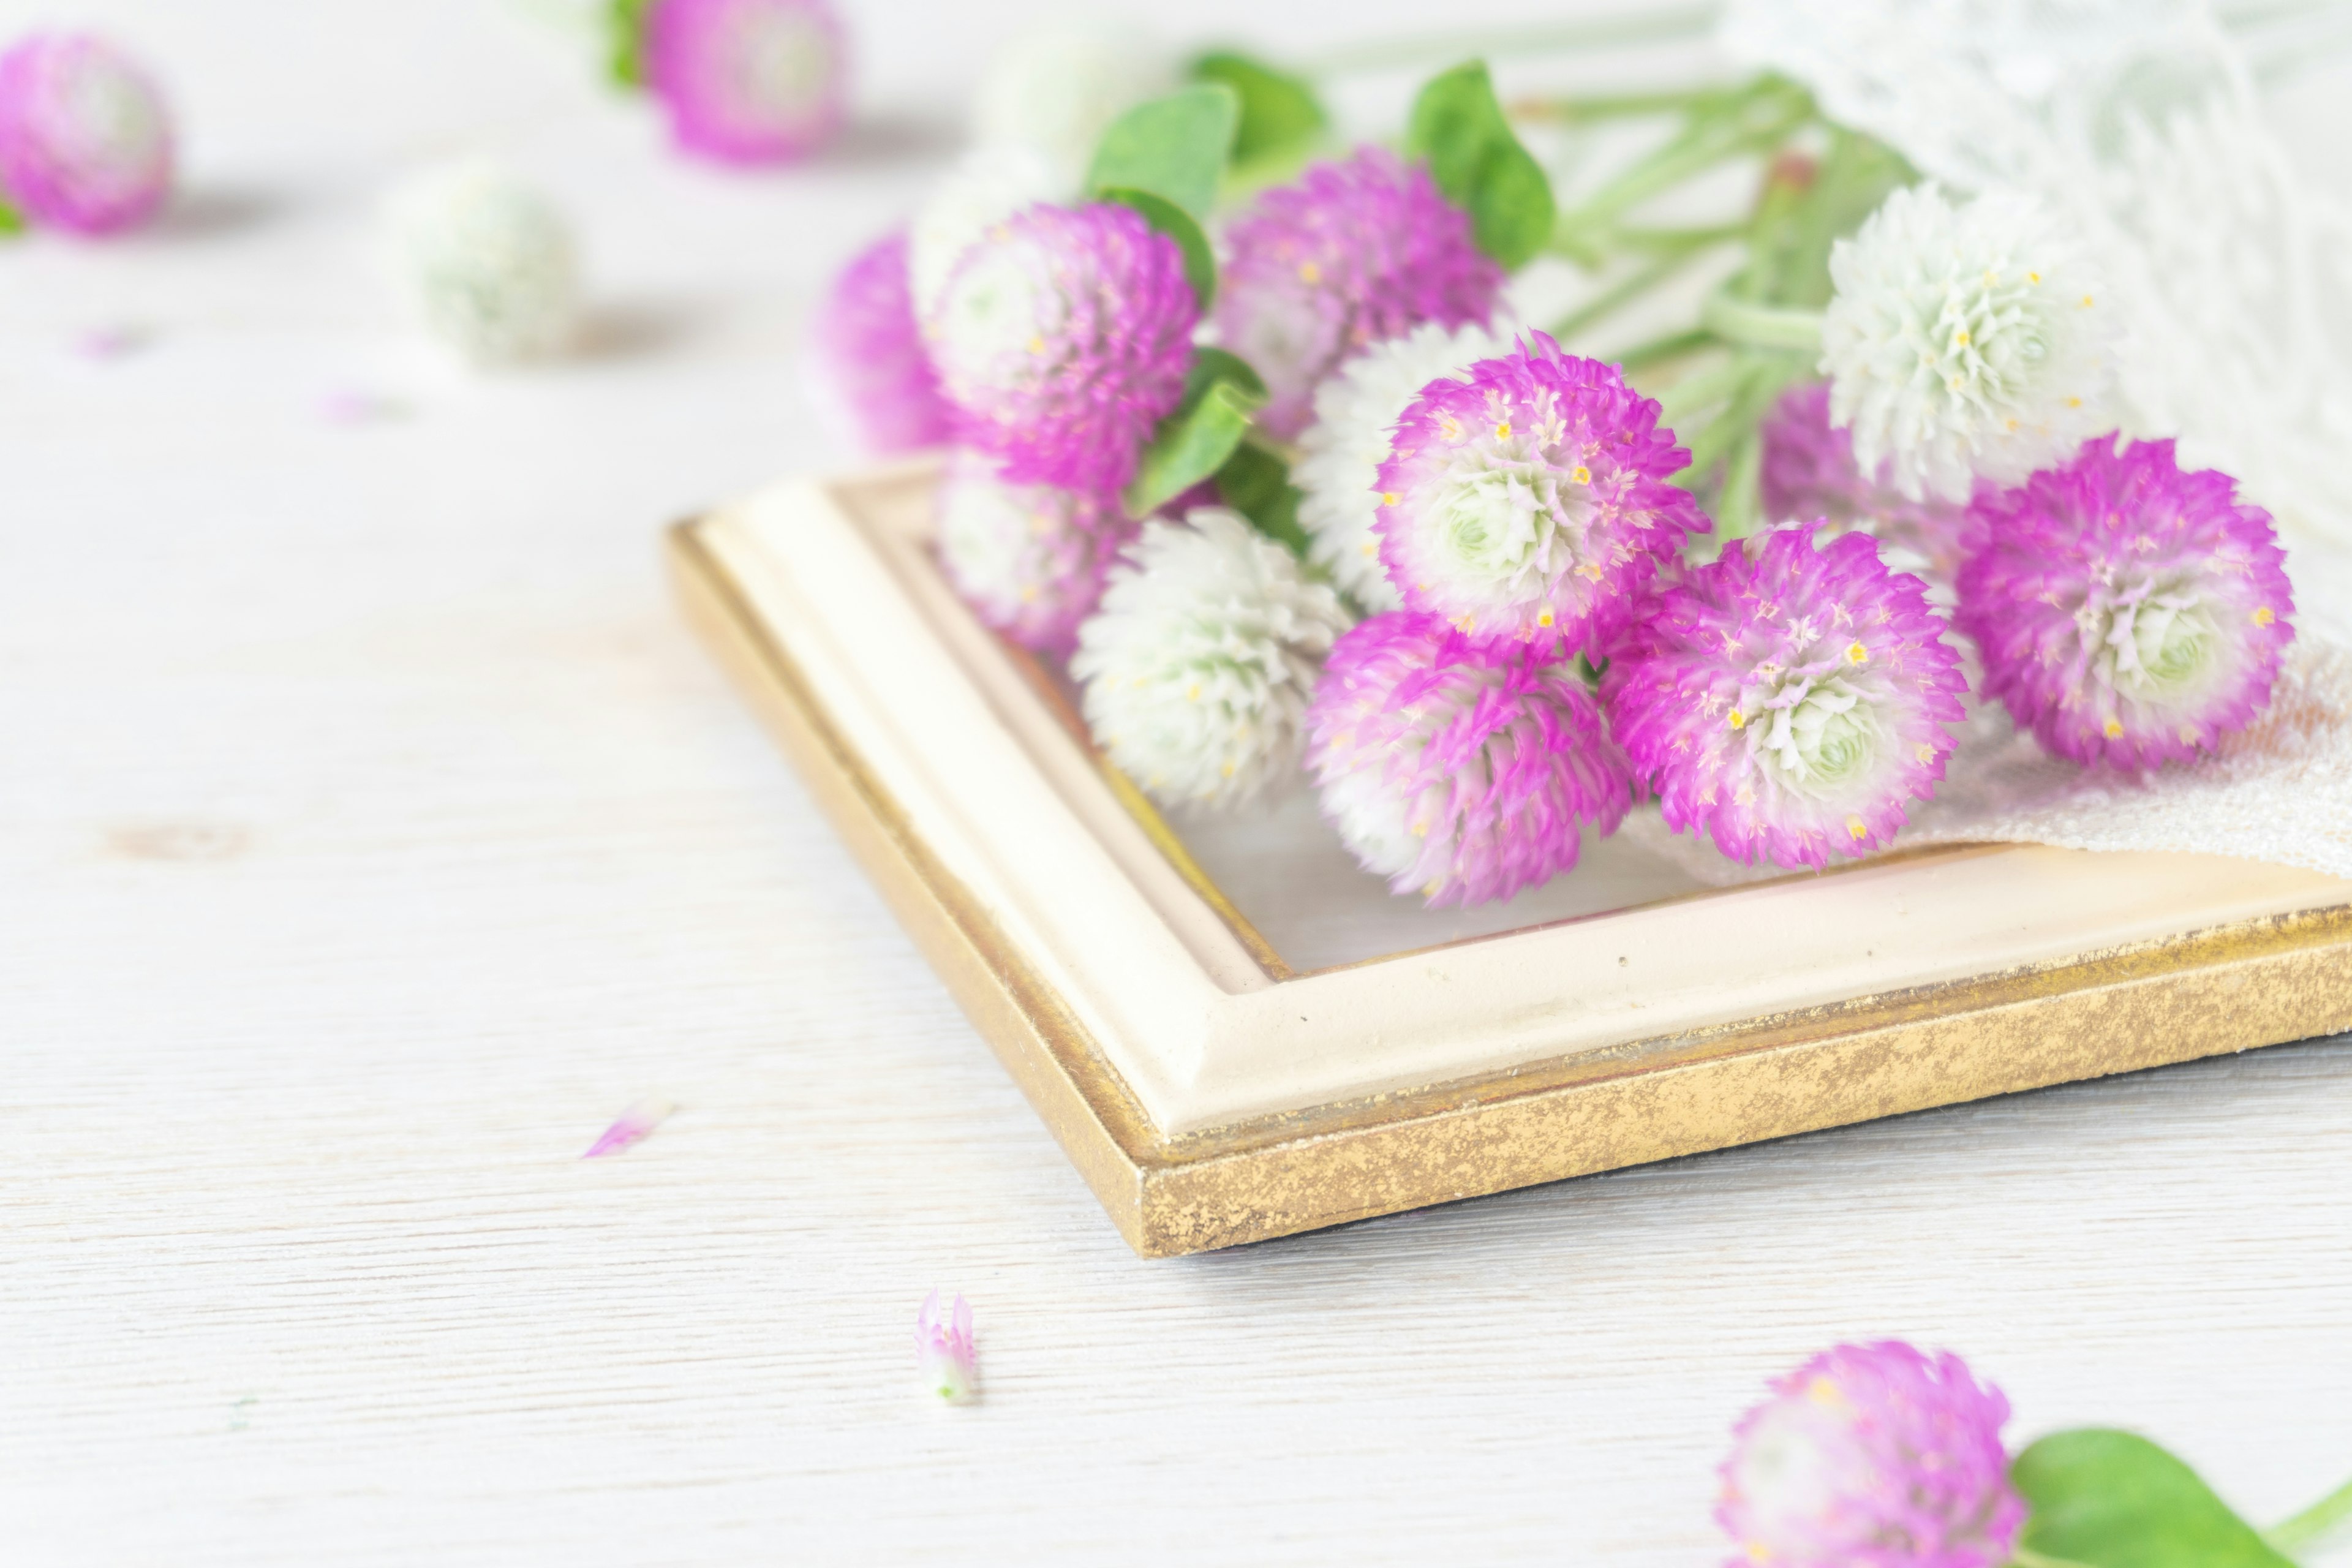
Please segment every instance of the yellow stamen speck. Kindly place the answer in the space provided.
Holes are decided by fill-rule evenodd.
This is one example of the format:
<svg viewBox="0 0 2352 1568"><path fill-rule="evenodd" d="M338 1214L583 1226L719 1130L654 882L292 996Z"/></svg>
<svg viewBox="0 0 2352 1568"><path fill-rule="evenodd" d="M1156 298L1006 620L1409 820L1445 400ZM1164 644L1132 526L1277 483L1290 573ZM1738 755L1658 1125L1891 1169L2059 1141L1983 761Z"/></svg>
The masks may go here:
<svg viewBox="0 0 2352 1568"><path fill-rule="evenodd" d="M1746 721L1745 716L1739 709L1734 708L1728 711L1728 723L1730 728L1736 731L1743 729Z"/></svg>
<svg viewBox="0 0 2352 1568"><path fill-rule="evenodd" d="M1851 837L1857 841L1868 837L1868 828L1866 823L1858 816L1849 816L1846 821L1846 827Z"/></svg>
<svg viewBox="0 0 2352 1568"><path fill-rule="evenodd" d="M1858 640L1850 645L1845 655L1851 662L1858 666L1867 661L1868 656L1866 647Z"/></svg>
<svg viewBox="0 0 2352 1568"><path fill-rule="evenodd" d="M1415 837L1426 837L1429 831L1429 824L1425 821L1413 823L1411 830Z"/></svg>
<svg viewBox="0 0 2352 1568"><path fill-rule="evenodd" d="M1961 330L1956 335L1956 346L1966 347L1971 343L1971 334L1966 330Z"/></svg>
<svg viewBox="0 0 2352 1568"><path fill-rule="evenodd" d="M2092 308L2094 304L2094 297L2088 293L2082 297L2081 304L2083 308Z"/></svg>
<svg viewBox="0 0 2352 1568"><path fill-rule="evenodd" d="M1045 339L1038 337L1034 337L1029 340L1029 352L1034 354L1040 354L1045 353Z"/></svg>
<svg viewBox="0 0 2352 1568"><path fill-rule="evenodd" d="M1579 484L1589 484L1592 481L1589 468L1580 464L1571 472L1572 479Z"/></svg>
<svg viewBox="0 0 2352 1568"><path fill-rule="evenodd" d="M1223 764L1222 771L1223 776L1229 778L1233 777L1236 771L1236 764L1229 761Z"/></svg>
<svg viewBox="0 0 2352 1568"><path fill-rule="evenodd" d="M2083 405L2083 400L2078 396L2072 396L2067 399L2067 406L2071 408L2080 408Z"/></svg>
<svg viewBox="0 0 2352 1568"><path fill-rule="evenodd" d="M1309 260L1300 264L1297 269L1297 276L1301 281L1309 285L1316 285L1319 283L1321 276L1319 266L1316 262Z"/></svg>
<svg viewBox="0 0 2352 1568"><path fill-rule="evenodd" d="M1931 763L1934 759L1934 749L1929 743L1920 742L1914 748L1917 761L1923 764Z"/></svg>
<svg viewBox="0 0 2352 1568"><path fill-rule="evenodd" d="M1599 582L1604 574L1602 567L1597 563L1588 563L1578 567L1576 571L1594 582Z"/></svg>
<svg viewBox="0 0 2352 1568"><path fill-rule="evenodd" d="M2273 624L2276 618L2273 611L2269 606L2262 606L2257 609L2252 618L2255 625L2259 626L2268 626Z"/></svg>
<svg viewBox="0 0 2352 1568"><path fill-rule="evenodd" d="M1381 503L1386 506L1392 506L1398 503L1399 497L1393 492L1383 491L1381 495Z"/></svg>
<svg viewBox="0 0 2352 1568"><path fill-rule="evenodd" d="M1555 617L1552 609L1547 608L1539 612L1537 621L1538 626L1548 628L1554 625ZM2261 615L2267 616L2268 612L2264 610ZM2258 619L2258 624L2268 624Z"/></svg>
<svg viewBox="0 0 2352 1568"><path fill-rule="evenodd" d="M2029 271L2027 275L2030 282L2039 284L2042 280L2041 275L2034 271Z"/></svg>
<svg viewBox="0 0 2352 1568"><path fill-rule="evenodd" d="M2106 738L2111 740L2120 738L2124 733L2124 727L2118 720L2111 717L2105 722L2104 732Z"/></svg>
<svg viewBox="0 0 2352 1568"><path fill-rule="evenodd" d="M1197 702L1201 700L1202 689L1198 683L1194 683L1188 689L1186 694L1188 701Z"/></svg>

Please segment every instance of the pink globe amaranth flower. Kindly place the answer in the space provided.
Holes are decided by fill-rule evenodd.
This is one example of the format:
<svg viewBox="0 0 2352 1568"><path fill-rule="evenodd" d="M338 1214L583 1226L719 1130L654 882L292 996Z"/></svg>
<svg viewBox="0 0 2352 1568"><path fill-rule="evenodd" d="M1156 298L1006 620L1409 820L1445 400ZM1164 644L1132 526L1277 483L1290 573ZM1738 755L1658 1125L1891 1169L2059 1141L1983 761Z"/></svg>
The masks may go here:
<svg viewBox="0 0 2352 1568"><path fill-rule="evenodd" d="M1223 344L1246 360L1265 377L1271 396L1258 419L1285 440L1298 434L1311 420L1314 388L1344 360L1364 347L1431 321L1450 328L1491 319L1504 281L1503 269L1476 248L1468 215L1444 200L1425 170L1380 148L1364 147L1345 160L1318 165L1295 183L1265 192L1230 227L1216 320Z"/></svg>
<svg viewBox="0 0 2352 1568"><path fill-rule="evenodd" d="M1813 523L1730 542L1714 563L1682 571L1655 586L1625 639L1612 649L1601 689L1616 733L1675 830L1706 830L1725 855L1744 862L1822 868L1833 853L1862 854L1885 846L1906 819L1906 803L1931 795L1953 748L1967 680L1918 577L1889 571L1868 534L1846 533L1816 549Z"/></svg>
<svg viewBox="0 0 2352 1568"><path fill-rule="evenodd" d="M39 33L24 39L0 56L0 189L30 223L89 236L113 234L143 223L160 208L170 193L174 165L173 132L167 107L148 75L131 58L101 38L81 34Z"/></svg>
<svg viewBox="0 0 2352 1568"><path fill-rule="evenodd" d="M1379 470L1380 508L1374 524L1383 564L1408 608L1441 617L1474 641L1574 649L1601 647L1615 634L1661 558L1677 554L1687 534L1710 529L1689 493L1665 481L1688 465L1688 456L1657 423L1660 405L1628 387L1616 367L1563 353L1549 336L1533 331L1516 351L1431 383L1398 421L1391 456Z"/></svg>
<svg viewBox="0 0 2352 1568"><path fill-rule="evenodd" d="M793 162L812 154L836 132L845 116L847 73L844 33L827 0L654 0L646 16L645 58L647 84L664 105L676 142L688 153L719 163L746 165Z"/></svg>
<svg viewBox="0 0 2352 1568"><path fill-rule="evenodd" d="M1569 664L1543 662L1525 649L1500 652L1472 643L1432 617L1395 611L1367 619L1340 638L1329 656L1308 712L1308 766L1318 784L1322 810L1364 868L1387 877L1395 893L1421 892L1430 907L1469 906L1506 898L1575 866L1584 828L1613 832L1632 804L1632 773L1601 712Z"/></svg>
<svg viewBox="0 0 2352 1568"><path fill-rule="evenodd" d="M1738 1546L1728 1568L2000 1568L2009 1561L2028 1510L2007 1479L2009 1458L1999 1436L2011 1410L1999 1390L1978 1383L1959 1357L1946 1353L1931 1358L1906 1343L1889 1342L1832 1349L1771 1384L1772 1397L1748 1412L1736 1429L1733 1450L1722 1467L1717 1520Z"/></svg>
<svg viewBox="0 0 2352 1568"><path fill-rule="evenodd" d="M829 426L871 453L896 453L943 444L950 435L950 416L912 310L907 263L907 234L900 229L866 248L842 270L812 324L807 370L812 400Z"/></svg>
<svg viewBox="0 0 2352 1568"><path fill-rule="evenodd" d="M1979 494L1969 512L1969 556L1960 573L1958 625L1977 642L1985 668L1984 689L2053 753L2135 770L2196 757L2265 709L2292 630L2293 595L2268 512L2238 500L2232 478L2217 470L2180 471L2171 440L2127 444L2109 436L2086 442L2071 462L2004 492Z"/></svg>
<svg viewBox="0 0 2352 1568"><path fill-rule="evenodd" d="M1964 504L1937 500L1916 500L1904 497L1894 485L1891 462L1883 462L1874 477L1862 474L1853 458L1852 431L1830 425L1830 384L1819 381L1790 389L1762 423L1761 498L1766 517L1774 522L1822 518L1837 531L1858 527L1918 557L1947 581L1958 571L1967 510Z"/></svg>
<svg viewBox="0 0 2352 1568"><path fill-rule="evenodd" d="M1177 245L1129 208L1104 204L1073 209L1038 203L991 229L958 263L923 330L961 440L1000 457L1007 478L1095 492L1118 489L1133 477L1143 445L1181 398L1199 310Z"/></svg>
<svg viewBox="0 0 2352 1568"><path fill-rule="evenodd" d="M985 624L1017 643L1043 653L1066 657L1075 645L1077 627L1095 610L1119 550L1137 531L1113 496L1006 479L992 457L961 448L951 458L939 489L937 536L940 557L950 581Z"/></svg>

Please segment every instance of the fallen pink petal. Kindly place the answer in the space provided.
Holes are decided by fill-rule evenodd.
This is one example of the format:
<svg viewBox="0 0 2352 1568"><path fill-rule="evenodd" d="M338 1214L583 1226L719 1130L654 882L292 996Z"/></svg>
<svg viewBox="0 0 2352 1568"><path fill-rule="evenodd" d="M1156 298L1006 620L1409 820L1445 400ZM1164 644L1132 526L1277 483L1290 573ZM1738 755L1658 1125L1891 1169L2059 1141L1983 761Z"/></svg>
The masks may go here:
<svg viewBox="0 0 2352 1568"><path fill-rule="evenodd" d="M77 333L71 341L71 350L78 357L93 361L109 361L127 357L144 349L152 340L152 333L136 325L117 323L92 327Z"/></svg>
<svg viewBox="0 0 2352 1568"><path fill-rule="evenodd" d="M634 1103L595 1141L582 1157L585 1159L594 1159L624 1152L651 1134L677 1108L667 1100L648 1100Z"/></svg>
<svg viewBox="0 0 2352 1568"><path fill-rule="evenodd" d="M954 1298L951 1307L942 1310L940 1291L934 1288L919 1310L916 1335L919 1370L925 1386L947 1404L966 1404L976 1398L972 1309L961 1292Z"/></svg>

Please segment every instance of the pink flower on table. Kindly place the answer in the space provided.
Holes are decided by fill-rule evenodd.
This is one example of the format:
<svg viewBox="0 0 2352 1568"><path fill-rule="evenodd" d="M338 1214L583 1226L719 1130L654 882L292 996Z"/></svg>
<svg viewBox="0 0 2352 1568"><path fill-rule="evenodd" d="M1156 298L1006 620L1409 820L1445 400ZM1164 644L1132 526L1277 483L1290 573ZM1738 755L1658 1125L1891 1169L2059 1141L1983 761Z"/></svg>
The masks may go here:
<svg viewBox="0 0 2352 1568"><path fill-rule="evenodd" d="M756 164L793 162L812 154L837 131L846 113L846 49L842 29L827 0L653 0L645 19L645 66L647 83L665 106L674 138L686 152L722 163Z"/></svg>
<svg viewBox="0 0 2352 1568"><path fill-rule="evenodd" d="M976 1394L976 1365L971 1307L959 1292L950 1309L942 1305L940 1292L934 1288L919 1312L916 1337L919 1373L926 1387L949 1404L969 1403Z"/></svg>
<svg viewBox="0 0 2352 1568"><path fill-rule="evenodd" d="M1736 1428L1734 1449L1723 1466L1717 1519L1738 1547L1727 1568L1998 1568L2009 1562L2028 1510L2007 1479L2009 1458L1999 1436L2011 1410L1999 1390L1978 1383L1959 1357L1946 1353L1931 1358L1906 1343L1833 1348L1771 1384L1772 1397L1749 1411Z"/></svg>
<svg viewBox="0 0 2352 1568"><path fill-rule="evenodd" d="M1111 564L1138 527L1124 516L1117 497L1007 479L994 458L965 448L955 452L938 492L938 549L948 577L985 625L1037 652L1066 656L1076 645L1077 627L1099 604Z"/></svg>
<svg viewBox="0 0 2352 1568"><path fill-rule="evenodd" d="M1979 643L1987 689L2053 754L2135 770L2197 757L2266 708L2284 649L2292 640L2293 595L2268 512L2239 500L2232 478L2217 470L2180 471L2171 441L2123 443L2112 436L2087 442L2066 466L2036 473L2013 490L1980 493L1971 509L1968 559L1960 573L1958 625Z"/></svg>
<svg viewBox="0 0 2352 1568"><path fill-rule="evenodd" d="M1632 770L1591 697L1568 664L1541 662L1527 650L1498 652L1474 645L1432 618L1397 612L1371 617L1341 637L1332 649L1308 713L1308 767L1318 784L1323 812L1364 868L1388 878L1395 893L1420 892L1431 907L1474 905L1510 897L1576 865L1584 829L1614 831L1632 803Z"/></svg>
<svg viewBox="0 0 2352 1568"><path fill-rule="evenodd" d="M950 417L912 310L907 260L907 234L900 229L872 245L844 268L812 323L808 369L809 391L821 416L843 437L873 453L897 453L943 444L949 437Z"/></svg>
<svg viewBox="0 0 2352 1568"><path fill-rule="evenodd" d="M1911 500L1895 489L1891 461L1882 461L1875 475L1863 475L1853 457L1852 430L1830 425L1830 384L1818 381L1790 389L1762 423L1761 498L1767 520L1779 522L1822 518L1838 531L1859 528L1920 559L1947 580L1958 569L1967 505L1936 499Z"/></svg>
<svg viewBox="0 0 2352 1568"><path fill-rule="evenodd" d="M1875 539L1850 532L1816 548L1812 523L1730 542L1714 563L1680 572L1654 589L1626 639L1612 649L1601 689L1616 733L1674 829L1708 832L1723 853L1742 862L1822 868L1833 854L1863 854L1885 846L1906 821L1908 802L1931 795L1953 748L1966 680L1919 579L1885 566Z"/></svg>
<svg viewBox="0 0 2352 1568"><path fill-rule="evenodd" d="M0 54L0 193L30 222L87 236L103 236L133 227L154 216L169 195L175 163L173 125L162 96L146 73L128 56L100 38L84 34L37 33Z"/></svg>
<svg viewBox="0 0 2352 1568"><path fill-rule="evenodd" d="M1364 147L1345 160L1319 164L1294 183L1265 193L1232 224L1216 319L1223 344L1250 363L1264 378L1272 395L1259 420L1279 437L1293 437L1310 421L1315 387L1348 357L1371 344L1431 321L1450 328L1490 320L1499 298L1504 271L1475 247L1469 216L1444 198L1426 172L1383 149Z"/></svg>
<svg viewBox="0 0 2352 1568"><path fill-rule="evenodd" d="M1095 492L1117 490L1133 477L1143 445L1181 396L1199 310L1177 245L1128 207L1104 204L1074 208L1037 203L992 227L960 258L923 330L961 440L1001 458L1007 478Z"/></svg>
<svg viewBox="0 0 2352 1568"><path fill-rule="evenodd" d="M1379 469L1381 559L1408 609L1439 616L1475 642L1595 650L1614 634L1662 558L1675 556L1688 534L1710 528L1688 492L1666 481L1688 464L1688 455L1658 423L1659 405L1628 387L1616 367L1566 354L1545 333L1529 332L1515 351L1432 382L1398 421L1391 457Z"/></svg>

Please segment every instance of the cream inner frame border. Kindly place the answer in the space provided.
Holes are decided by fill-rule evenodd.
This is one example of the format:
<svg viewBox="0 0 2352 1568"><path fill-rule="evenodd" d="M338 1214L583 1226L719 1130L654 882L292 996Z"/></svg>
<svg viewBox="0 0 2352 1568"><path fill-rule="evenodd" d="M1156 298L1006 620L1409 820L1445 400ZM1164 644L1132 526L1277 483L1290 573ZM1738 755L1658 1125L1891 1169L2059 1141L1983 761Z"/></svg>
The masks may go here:
<svg viewBox="0 0 2352 1568"><path fill-rule="evenodd" d="M2082 853L2028 846L1955 849L1732 889L1297 976L1190 882L1016 664L958 603L926 553L933 465L920 461L852 480L783 484L709 517L697 531L797 665L812 691L945 868L968 888L1084 1027L1163 1137L1547 1061L1793 1010L1979 976L2273 915L2352 905L2352 882L2229 858Z"/></svg>

